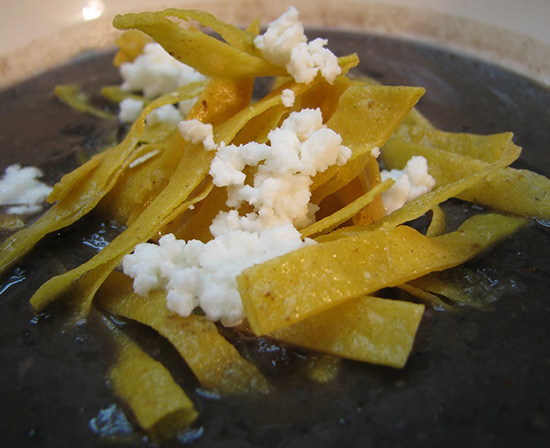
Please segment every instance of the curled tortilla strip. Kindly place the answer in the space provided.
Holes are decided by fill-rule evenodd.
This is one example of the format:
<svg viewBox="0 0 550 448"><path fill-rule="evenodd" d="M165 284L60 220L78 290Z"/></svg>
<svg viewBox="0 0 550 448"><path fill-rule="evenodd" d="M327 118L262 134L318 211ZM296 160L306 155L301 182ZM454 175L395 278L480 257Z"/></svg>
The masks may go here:
<svg viewBox="0 0 550 448"><path fill-rule="evenodd" d="M300 231L300 232L303 237L311 237L331 230L350 219L358 213L374 200L378 196L383 192L388 190L394 183L393 179L389 179L384 182L379 184L360 197L339 209L339 210L324 218L311 224Z"/></svg>
<svg viewBox="0 0 550 448"><path fill-rule="evenodd" d="M492 175L481 179L474 185L455 195L461 199L486 206L498 211L529 217L543 219L550 219L550 180L546 177L527 170L503 167ZM383 158L390 168L401 169L413 155L422 155L427 159L429 172L436 180L437 186L450 184L456 180L469 174L481 172L492 164L478 159L427 146L396 140L389 142L383 149ZM511 141L504 149L502 157L511 150L520 151Z"/></svg>
<svg viewBox="0 0 550 448"><path fill-rule="evenodd" d="M441 235L445 232L447 225L446 218L444 213L440 206L435 206L432 210L432 215L430 223L425 235L432 237Z"/></svg>
<svg viewBox="0 0 550 448"><path fill-rule="evenodd" d="M135 14L128 14L116 16L113 22L114 27L122 30L137 29L149 35L169 53L181 62L193 67L202 74L214 77L222 74L229 77L258 76L271 76L286 75L286 70L267 61L256 51L253 44L254 34L219 21L212 15L201 11L168 9L160 12L147 12ZM221 41L194 28L185 29L170 18L176 18L184 21L195 20L205 26L209 26L221 36L226 42Z"/></svg>
<svg viewBox="0 0 550 448"><path fill-rule="evenodd" d="M116 395L128 405L139 425L157 442L167 440L174 439L177 433L191 426L198 416L193 404L186 394L174 380L168 370L159 362L150 357L132 340L111 324L107 324L117 344L118 354L118 360L109 373L109 378Z"/></svg>
<svg viewBox="0 0 550 448"><path fill-rule="evenodd" d="M224 395L250 393L266 393L269 388L267 381L254 365L244 359L233 346L220 335L214 323L199 315L193 315L182 317L169 311L166 304L165 291L153 291L146 299L134 293L131 279L123 274L115 271L109 277L99 290L94 302L103 310L115 315L133 320L149 326L168 339L182 356L204 388Z"/></svg>
<svg viewBox="0 0 550 448"><path fill-rule="evenodd" d="M425 305L368 296L349 300L323 312L285 328L272 332L270 336L287 344L313 350L340 357L399 368L403 368L411 351L424 309Z"/></svg>
<svg viewBox="0 0 550 448"><path fill-rule="evenodd" d="M363 226L351 226L335 230L327 235L323 235L318 239L322 241L334 240L346 236L354 235L365 231L369 231L380 228L389 228L397 226L413 220L423 215L444 201L452 197L459 197L466 190L476 185L489 177L489 176L499 172L518 158L520 153L520 148L514 145L509 145L504 152L500 160L490 164L485 164L477 171L470 171L466 173L461 173L465 176L438 187L432 191L423 195L399 208L390 214L369 225Z"/></svg>
<svg viewBox="0 0 550 448"><path fill-rule="evenodd" d="M82 91L78 85L71 84L55 85L54 93L58 99L66 104L75 110L93 115L103 119L112 120L116 119L116 116L112 113L96 107L90 103L90 99L88 95Z"/></svg>
<svg viewBox="0 0 550 448"><path fill-rule="evenodd" d="M456 231L438 237L430 238L407 226L400 226L388 229L381 229L308 246L277 258L246 269L237 278L244 309L252 330L258 335L267 334L279 329L287 327L350 299L370 294L382 288L399 285L432 272L447 269L469 260L525 224L525 219L492 214L471 217Z"/></svg>

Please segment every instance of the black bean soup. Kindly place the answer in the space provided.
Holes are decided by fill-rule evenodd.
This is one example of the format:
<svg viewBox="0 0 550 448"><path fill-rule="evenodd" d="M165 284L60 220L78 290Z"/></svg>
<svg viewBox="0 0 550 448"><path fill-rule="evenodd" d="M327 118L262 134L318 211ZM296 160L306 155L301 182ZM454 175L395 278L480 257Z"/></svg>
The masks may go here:
<svg viewBox="0 0 550 448"><path fill-rule="evenodd" d="M546 446L550 439L550 299L550 223L536 222L468 266L485 279L479 285L493 300L482 311L460 306L454 311L426 310L410 359L403 371L343 360L337 378L325 384L314 384L301 375L310 355L266 340L237 340L233 331L225 331L243 354L253 359L274 385L274 393L261 398L221 398L202 391L187 367L166 341L147 328L119 321L152 356L165 362L195 404L200 416L194 427L166 446L313 447L480 446L489 447ZM106 377L114 353L97 311L78 327L65 327L62 309L50 309L35 316L27 301L42 282L90 258L121 230L117 224L89 217L46 238L28 257L0 279L0 445L9 447L116 446L154 446L134 427L110 389ZM515 166L550 175L550 92L536 83L482 62L408 41L346 33L309 30L308 37L327 36L330 48L339 55L357 52L361 61L358 71L386 84L421 85L428 90L418 107L439 129L487 134L513 130L516 143L525 149ZM99 149L116 141L124 130L116 124L73 111L53 98L53 89L56 84L77 83L101 102L97 94L101 86L120 83L117 71L111 64L113 53L89 53L59 68L47 72L0 93L0 170L13 163L42 167L47 182L53 183ZM458 201L449 201L446 207L451 223L479 210Z"/></svg>

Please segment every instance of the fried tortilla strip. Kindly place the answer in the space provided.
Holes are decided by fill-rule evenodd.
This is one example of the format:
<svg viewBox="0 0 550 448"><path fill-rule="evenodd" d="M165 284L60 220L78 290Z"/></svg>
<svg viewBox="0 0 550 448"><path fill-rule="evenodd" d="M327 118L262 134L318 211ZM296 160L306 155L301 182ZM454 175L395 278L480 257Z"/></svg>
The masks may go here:
<svg viewBox="0 0 550 448"><path fill-rule="evenodd" d="M432 214L431 221L427 230L426 235L431 237L438 236L444 233L447 227L447 223L445 215L443 211L440 206L436 206L431 210Z"/></svg>
<svg viewBox="0 0 550 448"><path fill-rule="evenodd" d="M498 297L500 287L506 284L506 282L496 282L491 273L482 269L477 271L464 266L458 266L451 269L439 272L435 272L409 282L408 286L421 290L428 294L436 295L456 304L470 306L476 308L483 308Z"/></svg>
<svg viewBox="0 0 550 448"><path fill-rule="evenodd" d="M113 64L115 67L119 67L124 63L133 62L137 57L143 53L143 49L147 44L152 42L151 38L145 34L137 30L127 30L115 40L115 44L119 49L113 60Z"/></svg>
<svg viewBox="0 0 550 448"><path fill-rule="evenodd" d="M426 237L410 227L404 226L377 230L308 246L277 258L244 270L237 280L246 316L254 333L258 335L266 334L291 325L321 312L347 300L372 293L382 288L395 286L435 271L447 269L469 260L525 224L526 219L492 214L471 217L457 231L433 238Z"/></svg>
<svg viewBox="0 0 550 448"><path fill-rule="evenodd" d="M412 348L416 333L424 311L424 305L369 296L349 300L330 309L285 328L272 332L270 336L287 344L345 358L399 368L404 367Z"/></svg>
<svg viewBox="0 0 550 448"><path fill-rule="evenodd" d="M94 302L103 310L115 315L148 325L170 341L182 356L204 388L224 395L248 393L264 393L268 391L268 382L254 365L245 360L232 345L220 335L214 323L199 315L183 317L169 311L166 304L166 296L164 291L153 291L146 299L134 293L131 279L123 274L115 271L109 277L99 290Z"/></svg>
<svg viewBox="0 0 550 448"><path fill-rule="evenodd" d="M301 235L304 237L310 237L325 233L342 224L360 212L384 191L387 191L394 183L393 179L388 179L384 182L379 184L360 197L328 216L311 224L300 231Z"/></svg>
<svg viewBox="0 0 550 448"><path fill-rule="evenodd" d="M255 48L253 42L255 34L219 21L211 14L201 11L169 9L161 12L147 12L135 14L128 14L116 16L112 22L115 27L122 30L137 29L149 35L169 53L181 62L193 67L202 74L215 77L221 74L228 77L257 76L271 76L286 75L286 70L265 60ZM223 38L226 42L221 41L192 27L186 29L169 18L176 18L186 22L190 20L195 20L205 26L209 26Z"/></svg>
<svg viewBox="0 0 550 448"><path fill-rule="evenodd" d="M112 113L99 108L91 104L89 96L81 90L80 86L72 84L64 84L62 85L56 85L54 89L54 93L58 99L70 107L75 110L93 115L99 118L110 120L116 119L116 116Z"/></svg>
<svg viewBox="0 0 550 448"><path fill-rule="evenodd" d="M366 154L370 157L365 159L365 166L369 163L369 158L375 159L370 154L372 150L382 147L391 135L425 92L424 88L396 86L398 87L358 85L351 85L340 97L337 109L327 123L328 127L342 136L342 144L352 149L352 156L348 163L353 163L354 159L360 155ZM312 188L312 201L318 204L323 198L336 191L351 181L354 176L350 177L340 175L341 181L336 181L332 178L345 171L345 167L334 166L315 176ZM325 187L320 189L321 184Z"/></svg>
<svg viewBox="0 0 550 448"><path fill-rule="evenodd" d="M510 168L508 167L497 172L457 195L461 199L486 206L504 212L529 217L543 219L550 219L550 179L528 170ZM479 159L436 148L408 142L398 139L391 139L384 147L382 152L384 161L389 168L402 169L408 160L414 155L424 156L427 160L429 173L436 179L436 185L446 185L470 173L476 173L484 169L491 164ZM515 146L511 141L504 149L503 153Z"/></svg>
<svg viewBox="0 0 550 448"><path fill-rule="evenodd" d="M442 310L451 310L452 306L444 301L437 295L416 287L412 285L412 282L411 282L396 286L400 289L404 291L419 300L431 306L435 309Z"/></svg>
<svg viewBox="0 0 550 448"><path fill-rule="evenodd" d="M133 151L127 151L125 145L131 145L134 149L142 140L143 134L145 131L145 118L153 110L165 105L174 104L182 100L194 98L199 95L204 89L206 82L200 81L182 87L173 92L158 98L147 105L132 126L126 137L120 144L113 147L96 155L86 164L65 175L55 186L48 198L48 202L52 203L60 200L69 191L81 182L87 181L85 174L92 171L86 165L101 166L101 177L94 179L94 183L102 184L102 177L113 177L115 181L118 177L119 173L125 167L123 163L126 159ZM99 177L99 173L94 175Z"/></svg>
<svg viewBox="0 0 550 448"><path fill-rule="evenodd" d="M509 132L486 135L446 132L430 127L406 124L402 124L389 140L393 140L417 144L431 147L475 158L486 162L491 163L497 160L501 157L507 146L513 143L513 133Z"/></svg>
<svg viewBox="0 0 550 448"><path fill-rule="evenodd" d="M101 96L114 103L119 103L125 99L128 98L134 99L140 101L145 105L149 104L151 100L135 93L129 92L125 90L122 90L121 86L114 85L112 86L106 86L102 87L100 92Z"/></svg>
<svg viewBox="0 0 550 448"><path fill-rule="evenodd" d="M118 359L115 365L109 373L110 382L117 396L128 405L140 426L157 442L176 438L177 433L191 426L198 416L193 404L186 394L174 380L168 370L160 363L149 356L133 341L112 325L108 324L118 348Z"/></svg>
<svg viewBox="0 0 550 448"><path fill-rule="evenodd" d="M113 188L100 204L101 211L108 216L116 218L119 222L129 225L133 223L141 213L167 185L183 156L185 143L179 132L175 130L167 141L151 146L162 152L156 158L149 163L134 167L130 166L124 172ZM253 79L216 79L209 82L201 93L197 102L188 114L187 119L197 119L202 122L217 125L225 121L248 105L252 95Z"/></svg>
<svg viewBox="0 0 550 448"><path fill-rule="evenodd" d="M459 197L465 190L474 186L485 179L501 171L502 169L516 160L520 152L520 148L514 145L509 145L502 155L501 159L491 164L484 163L482 167L477 171L463 173L465 177L460 178L438 187L434 190L421 196L386 216L367 226L350 226L346 228L338 229L328 234L319 236L319 241L326 241L357 234L366 231L370 231L380 228L391 228L407 222L416 219L446 200L452 197Z"/></svg>

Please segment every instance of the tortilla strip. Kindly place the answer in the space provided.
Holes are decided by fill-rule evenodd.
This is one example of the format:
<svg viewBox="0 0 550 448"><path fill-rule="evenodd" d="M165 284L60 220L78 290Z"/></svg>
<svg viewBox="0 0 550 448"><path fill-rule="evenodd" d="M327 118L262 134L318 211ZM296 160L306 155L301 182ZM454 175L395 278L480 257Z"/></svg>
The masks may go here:
<svg viewBox="0 0 550 448"><path fill-rule="evenodd" d="M150 293L146 299L133 292L132 280L124 274L114 271L98 291L95 302L101 309L118 316L134 320L151 327L169 340L182 356L204 388L224 395L248 393L266 393L269 388L267 381L254 365L244 359L233 346L220 335L214 323L199 315L193 315L182 317L169 311L166 304L165 292L157 290Z"/></svg>
<svg viewBox="0 0 550 448"><path fill-rule="evenodd" d="M160 363L149 356L133 341L112 325L108 325L117 344L118 352L118 360L109 373L109 380L115 392L130 408L140 426L145 430L157 441L173 439L179 432L192 425L198 416L193 404L186 394L174 380L168 370Z"/></svg>
<svg viewBox="0 0 550 448"><path fill-rule="evenodd" d="M550 180L546 177L527 170L510 168L504 168L455 196L461 199L483 205L499 211L540 219L550 219ZM482 160L435 148L396 139L392 139L384 147L382 152L384 160L388 167L401 169L413 155L422 155L427 159L429 172L436 180L436 186L445 185L470 173L475 173L485 169L490 164ZM511 141L503 152L515 146Z"/></svg>
<svg viewBox="0 0 550 448"><path fill-rule="evenodd" d="M366 231L370 231L380 228L389 228L397 226L416 219L446 200L452 197L459 197L463 191L477 184L491 175L497 173L505 167L515 161L519 155L521 149L514 145L509 145L502 155L501 159L491 164L485 164L477 171L469 171L466 173L462 173L465 177L459 178L451 182L438 187L432 191L423 195L399 208L390 214L369 225L363 226L351 226L335 230L329 234L320 236L318 241L326 241L357 234Z"/></svg>
<svg viewBox="0 0 550 448"><path fill-rule="evenodd" d="M433 238L426 237L410 227L400 226L388 229L381 229L308 246L272 260L248 268L237 278L244 309L252 330L258 335L266 334L291 325L321 312L347 300L372 293L381 288L395 286L435 271L443 270L463 263L487 249L514 230L525 224L525 219L492 214L471 217L457 231Z"/></svg>
<svg viewBox="0 0 550 448"><path fill-rule="evenodd" d="M423 314L424 305L369 296L349 300L323 312L285 328L274 331L270 336L287 344L313 350L332 355L350 359L399 368L403 368L411 351L417 330Z"/></svg>
<svg viewBox="0 0 550 448"><path fill-rule="evenodd" d="M337 211L326 217L309 225L300 231L302 237L310 237L325 233L340 225L353 217L368 205L384 191L388 190L394 183L393 179L389 179L384 182L379 184L360 197L337 210Z"/></svg>
<svg viewBox="0 0 550 448"><path fill-rule="evenodd" d="M114 18L113 23L114 27L122 30L137 29L149 35L157 42L170 54L180 61L194 68L201 73L207 76L218 76L222 74L229 77L256 76L271 76L286 75L286 70L267 61L254 50L253 41L255 34L237 28L219 21L210 14L200 11L168 9L164 11L119 15ZM209 26L221 35L227 42L221 41L194 28L186 29L168 18L174 17L184 21L195 20L204 25Z"/></svg>

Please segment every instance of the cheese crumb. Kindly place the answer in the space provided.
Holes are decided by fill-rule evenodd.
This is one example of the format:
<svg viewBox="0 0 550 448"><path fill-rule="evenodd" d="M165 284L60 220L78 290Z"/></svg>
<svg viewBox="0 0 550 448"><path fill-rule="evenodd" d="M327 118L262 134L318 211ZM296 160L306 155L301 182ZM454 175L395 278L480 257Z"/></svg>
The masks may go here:
<svg viewBox="0 0 550 448"><path fill-rule="evenodd" d="M281 96L282 102L284 106L289 108L294 106L295 100L295 94L293 90L291 89L284 89L282 92Z"/></svg>
<svg viewBox="0 0 550 448"><path fill-rule="evenodd" d="M435 187L435 180L428 172L428 167L427 160L422 156L413 156L407 163L403 170L394 169L390 171L385 170L381 171L381 177L382 181L392 178L396 183L388 190L382 193L382 201L387 214L388 214L400 208L405 204L430 191Z"/></svg>
<svg viewBox="0 0 550 448"><path fill-rule="evenodd" d="M147 115L146 120L146 125L152 126L160 123L169 125L176 126L183 120L183 116L177 108L170 104L167 104L153 110Z"/></svg>
<svg viewBox="0 0 550 448"><path fill-rule="evenodd" d="M8 206L7 213L24 215L33 214L41 211L47 197L53 188L36 179L42 177L42 171L38 168L30 166L22 168L19 164L15 164L6 168L5 172L0 181L0 205L4 206Z"/></svg>
<svg viewBox="0 0 550 448"><path fill-rule="evenodd" d="M331 165L343 165L351 155L351 150L343 145L341 137L322 123L322 116L319 109L305 109L299 112L292 112L279 128L272 130L268 136L270 145L253 142L240 146L230 145L219 149L211 165L210 173L216 186L221 187L228 187L228 206L238 210L244 202L254 207L254 212L241 218L241 225L249 229L270 227L290 222L299 228L312 223L310 200L311 179L316 173L325 171ZM246 178L243 171L246 165L259 166L250 183L245 182ZM218 227L218 222L214 221L214 229Z"/></svg>
<svg viewBox="0 0 550 448"><path fill-rule="evenodd" d="M341 71L337 57L329 50L325 48L328 40L318 38L308 43L303 26L299 20L299 14L295 7L290 7L283 15L269 24L265 33L256 37L254 41L255 45L267 60L277 65L285 67L290 75L299 83L308 83L314 80L319 72L329 83L333 83Z"/></svg>
<svg viewBox="0 0 550 448"><path fill-rule="evenodd" d="M212 124L207 123L203 123L196 119L181 121L178 125L179 132L186 141L195 144L202 143L204 147L208 152L214 150L218 147L214 140Z"/></svg>
<svg viewBox="0 0 550 448"><path fill-rule="evenodd" d="M148 43L144 48L142 53L132 62L122 64L120 68L120 73L123 79L121 88L126 91L142 91L146 98L152 99L171 92L182 86L206 79L204 76L191 67L178 61L166 52L159 43Z"/></svg>
<svg viewBox="0 0 550 448"><path fill-rule="evenodd" d="M142 101L137 99L131 98L124 98L119 104L119 120L123 123L132 123L136 121L143 109L144 105Z"/></svg>
<svg viewBox="0 0 550 448"><path fill-rule="evenodd" d="M123 81L121 89L128 92L142 92L146 98L153 99L171 92L180 87L196 82L202 81L207 78L191 67L178 61L165 51L159 43L149 43L144 47L143 52L132 62L122 64L119 71ZM125 123L131 123L136 120L143 107L143 103L136 99L125 99L120 104L119 119ZM196 102L197 97L179 101L178 106L180 115L186 116ZM174 112L168 115L161 113L157 118L170 124L174 124L175 116ZM140 109L138 102L142 104Z"/></svg>

